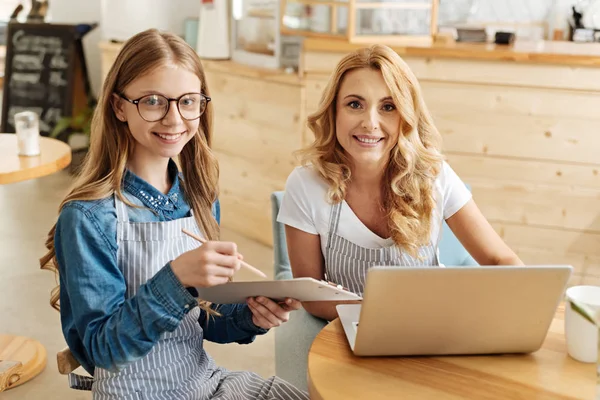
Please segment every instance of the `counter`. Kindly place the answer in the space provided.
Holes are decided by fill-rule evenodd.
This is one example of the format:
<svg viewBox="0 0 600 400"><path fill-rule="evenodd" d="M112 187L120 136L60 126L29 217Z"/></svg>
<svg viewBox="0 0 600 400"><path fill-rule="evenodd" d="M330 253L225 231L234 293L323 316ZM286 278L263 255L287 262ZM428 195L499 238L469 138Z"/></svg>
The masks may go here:
<svg viewBox="0 0 600 400"><path fill-rule="evenodd" d="M404 57L425 57L459 59L466 60L507 61L522 63L556 64L571 66L600 66L600 44L594 43L577 43L566 41L541 41L537 42L517 41L512 45L498 45L491 43L434 43L430 45L401 47L391 46L397 53ZM366 45L354 44L342 41L307 38L304 42L304 51L311 51L341 53L348 53Z"/></svg>

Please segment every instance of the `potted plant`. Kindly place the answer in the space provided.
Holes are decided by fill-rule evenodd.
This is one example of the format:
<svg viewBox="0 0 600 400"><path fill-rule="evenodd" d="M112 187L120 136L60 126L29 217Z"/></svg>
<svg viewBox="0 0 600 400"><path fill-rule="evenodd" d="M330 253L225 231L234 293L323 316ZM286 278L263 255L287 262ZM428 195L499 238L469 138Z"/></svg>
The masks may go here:
<svg viewBox="0 0 600 400"><path fill-rule="evenodd" d="M57 122L50 134L50 136L64 141L68 143L72 149L72 160L68 170L73 174L77 173L87 153L89 143L91 128L91 123L96 103L90 101L87 106L77 114L73 116L63 117Z"/></svg>

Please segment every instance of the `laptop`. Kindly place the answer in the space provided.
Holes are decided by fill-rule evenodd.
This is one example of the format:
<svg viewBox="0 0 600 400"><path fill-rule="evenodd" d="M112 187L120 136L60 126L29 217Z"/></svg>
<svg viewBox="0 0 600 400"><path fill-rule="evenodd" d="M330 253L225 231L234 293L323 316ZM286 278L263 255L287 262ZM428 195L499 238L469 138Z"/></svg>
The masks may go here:
<svg viewBox="0 0 600 400"><path fill-rule="evenodd" d="M523 353L535 352L541 347L562 297L573 268L568 265L549 265L545 266L491 266L434 268L428 267L374 267L368 270L362 304L342 304L337 306L338 314L352 351L358 356L463 355L476 354Z"/></svg>

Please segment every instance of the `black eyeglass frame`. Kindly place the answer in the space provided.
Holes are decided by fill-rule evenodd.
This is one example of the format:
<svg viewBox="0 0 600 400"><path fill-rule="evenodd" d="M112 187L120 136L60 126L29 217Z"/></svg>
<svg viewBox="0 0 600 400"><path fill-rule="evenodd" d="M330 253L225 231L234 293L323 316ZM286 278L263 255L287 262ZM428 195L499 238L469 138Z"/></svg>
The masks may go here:
<svg viewBox="0 0 600 400"><path fill-rule="evenodd" d="M177 105L177 109L182 119L189 121L193 121L200 118L205 111L208 104L211 100L211 98L201 93L197 92L190 92L184 94L177 98L169 98L163 95L157 93L153 94L147 94L136 99L130 99L122 93L116 94L121 98L135 105L137 109L138 113L143 120L147 122L155 122L160 121L166 117L170 110L171 102L175 101ZM142 99L150 96L159 96L167 100L167 106L166 110L164 114L161 118L154 120L148 120L142 116L142 114L139 109L139 104ZM189 119L184 117L179 107L179 102L184 96L193 95L199 95L206 100L206 106L199 116L195 118Z"/></svg>

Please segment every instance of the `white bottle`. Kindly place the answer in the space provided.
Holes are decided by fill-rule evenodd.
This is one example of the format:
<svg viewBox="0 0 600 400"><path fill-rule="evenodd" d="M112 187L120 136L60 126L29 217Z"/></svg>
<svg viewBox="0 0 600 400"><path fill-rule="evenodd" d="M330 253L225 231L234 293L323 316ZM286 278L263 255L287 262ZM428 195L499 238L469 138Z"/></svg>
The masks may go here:
<svg viewBox="0 0 600 400"><path fill-rule="evenodd" d="M197 53L201 58L212 59L227 59L231 58L230 49L229 11L228 4L228 0L202 0L200 11L198 36L197 45Z"/></svg>

